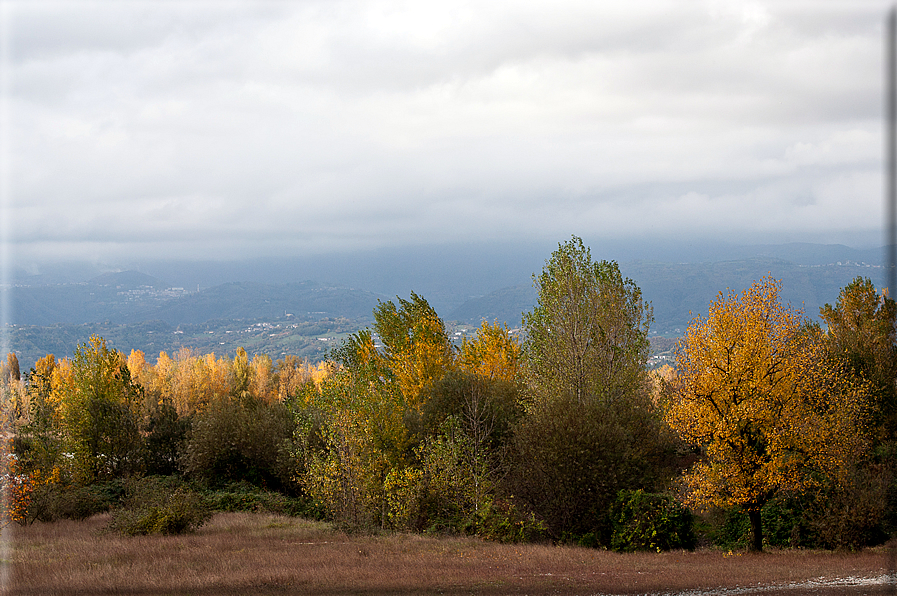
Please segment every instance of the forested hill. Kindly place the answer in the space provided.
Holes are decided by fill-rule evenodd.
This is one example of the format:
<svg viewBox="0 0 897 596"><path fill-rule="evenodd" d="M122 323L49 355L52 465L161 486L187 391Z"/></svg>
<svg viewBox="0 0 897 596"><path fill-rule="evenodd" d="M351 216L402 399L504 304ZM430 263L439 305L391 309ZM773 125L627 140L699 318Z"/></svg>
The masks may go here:
<svg viewBox="0 0 897 596"><path fill-rule="evenodd" d="M659 334L678 334L684 331L694 316L706 315L709 303L722 291L730 288L737 291L745 289L754 281L768 275L782 281L782 301L802 309L811 318L818 317L820 307L827 303L834 303L841 289L858 276L869 277L879 287L882 268L876 266L847 262L805 266L777 259L765 258L698 264L675 264L639 261L621 264L621 271L641 288L643 295L653 305L655 322L651 329ZM520 323L522 313L531 309L537 297L531 283L499 289L484 296L470 299L448 315L448 319L473 321L481 319L505 321L512 326Z"/></svg>
<svg viewBox="0 0 897 596"><path fill-rule="evenodd" d="M881 267L850 262L835 263L823 265L803 266L782 260L758 258L748 260L699 264L669 264L645 262L631 263L621 266L623 273L637 282L646 297L653 304L655 321L654 330L661 334L678 334L684 331L694 316L707 314L709 302L721 292L731 289L740 292L762 277L769 275L782 281L782 301L802 310L812 319L818 318L820 307L827 303L835 304L841 289L858 276L869 277L878 288L881 283Z"/></svg>
<svg viewBox="0 0 897 596"><path fill-rule="evenodd" d="M288 284L228 283L191 292L137 272L126 272L106 274L81 283L13 287L10 344L26 371L39 358L49 353L62 357L71 355L78 344L86 342L93 334L105 337L113 347L127 353L134 348L153 358L162 350L172 354L183 348L192 348L201 353L231 353L240 346L254 353L269 353L274 359L290 354L316 361L322 358L348 334L368 325L378 300L386 297L362 290L334 287L308 281Z"/></svg>
<svg viewBox="0 0 897 596"><path fill-rule="evenodd" d="M166 302L151 312L149 318L162 320L174 324L197 324L216 319L267 319L283 317L289 314L295 317L315 319L338 317L353 319L369 318L378 300L388 297L361 290L331 287L311 282L272 285L244 282L220 285Z"/></svg>
<svg viewBox="0 0 897 596"><path fill-rule="evenodd" d="M119 350L141 349L149 355L190 346L202 351L231 352L238 344L277 357L289 353L320 359L349 332L369 325L378 300L408 295L396 289L393 295L309 281L274 284L251 282L227 283L203 289L172 287L161 279L132 271L104 274L80 283L22 285L2 290L13 293L11 345L24 365L49 352L65 357L94 332L103 335ZM839 258L830 248L803 248L794 262L769 256L716 262L675 264L646 261L622 262L621 273L635 281L655 310L652 335L680 335L694 316L706 313L709 302L728 287L740 291L767 274L782 281L782 299L816 318L821 306L835 301L841 288L860 275L881 286L881 266L850 261L819 263L827 258ZM485 281L459 283L454 296L442 288L436 309L445 320L476 325L483 319L519 327L522 314L532 308L536 298L531 279L520 273L518 284L490 288ZM409 285L427 300L426 288L415 288L412 280L402 280L397 286ZM470 294L480 288L482 295Z"/></svg>
<svg viewBox="0 0 897 596"><path fill-rule="evenodd" d="M19 286L12 289L12 323L19 325L77 324L103 322L130 324L153 320L162 321L170 325L197 324L220 319L249 319L282 317L288 314L301 318L345 317L350 318L369 317L373 308L384 296L361 290L328 286L310 281L282 284L267 284L248 282L228 283L196 291L173 287L155 278L132 271L106 274L82 283Z"/></svg>

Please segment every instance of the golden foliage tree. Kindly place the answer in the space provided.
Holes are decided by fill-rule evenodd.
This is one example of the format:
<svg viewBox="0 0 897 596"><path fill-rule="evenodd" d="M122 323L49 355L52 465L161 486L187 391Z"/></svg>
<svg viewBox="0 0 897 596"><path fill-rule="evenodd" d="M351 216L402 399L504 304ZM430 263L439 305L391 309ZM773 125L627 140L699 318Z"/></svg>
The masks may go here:
<svg viewBox="0 0 897 596"><path fill-rule="evenodd" d="M59 423L57 404L52 398L52 391L53 373L57 365L55 358L52 353L37 360L30 375L28 385L29 401L29 408L28 425L32 431L42 433L58 429Z"/></svg>
<svg viewBox="0 0 897 596"><path fill-rule="evenodd" d="M5 364L0 362L0 416L3 426L12 427L28 419L29 403L25 383L21 376L17 357L15 353L9 352Z"/></svg>
<svg viewBox="0 0 897 596"><path fill-rule="evenodd" d="M870 279L858 277L841 290L835 306L827 304L820 309L820 315L827 328L825 336L830 355L839 360L852 372L870 382L872 394L872 419L878 440L893 440L897 439L897 359L897 303L887 295L886 291L879 294Z"/></svg>
<svg viewBox="0 0 897 596"><path fill-rule="evenodd" d="M408 405L412 407L418 407L421 390L428 384L441 377L453 367L453 353L442 320L424 298L412 292L409 300L398 298L398 307L392 301L382 302L374 309L375 328L384 346L383 357Z"/></svg>
<svg viewBox="0 0 897 596"><path fill-rule="evenodd" d="M506 325L502 326L483 321L473 340L463 339L459 361L460 369L492 379L514 382L517 380L521 349L519 343L510 333Z"/></svg>
<svg viewBox="0 0 897 596"><path fill-rule="evenodd" d="M347 368L385 379L396 386L409 407L419 410L422 390L455 367L453 348L450 343L442 320L424 298L412 292L409 300L398 298L398 306L391 301L380 302L373 312L375 320L374 330L382 343L383 349L378 350L372 330L366 329L354 334L339 348L334 352L334 359Z"/></svg>
<svg viewBox="0 0 897 596"><path fill-rule="evenodd" d="M214 354L198 355L189 350L181 349L172 362L163 362L170 371L169 391L174 405L179 415L187 415L202 411L217 397L231 393L234 388L234 379L232 361L226 358L216 358ZM163 360L160 356L157 367L162 375Z"/></svg>
<svg viewBox="0 0 897 596"><path fill-rule="evenodd" d="M761 508L780 490L802 491L811 483L810 469L836 475L849 457L862 448L866 389L825 360L820 334L805 323L801 312L782 305L779 300L780 282L765 277L741 294L721 294L710 305L708 318L695 318L682 341L677 359L677 374L672 384L666 419L684 440L702 447L706 456L685 475L691 506L739 506L748 513L751 526L751 550L762 550Z"/></svg>
<svg viewBox="0 0 897 596"><path fill-rule="evenodd" d="M331 374L334 363L326 361L313 365L306 360L292 355L287 355L276 363L274 367L274 382L277 393L277 399L284 403L292 399L305 394L308 387L318 391L326 378Z"/></svg>

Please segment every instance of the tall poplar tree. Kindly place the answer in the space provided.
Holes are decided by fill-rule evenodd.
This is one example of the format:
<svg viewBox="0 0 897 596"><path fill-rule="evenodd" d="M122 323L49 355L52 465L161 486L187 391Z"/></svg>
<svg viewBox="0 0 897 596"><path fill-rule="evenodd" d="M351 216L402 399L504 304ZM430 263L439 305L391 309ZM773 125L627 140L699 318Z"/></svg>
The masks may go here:
<svg viewBox="0 0 897 596"><path fill-rule="evenodd" d="M652 310L633 281L622 277L616 262L594 261L580 238L575 237L558 247L534 281L539 297L534 310L524 315L525 338L522 357L526 412L513 439L518 457L512 493L524 499L537 514L548 522L556 537L566 533L594 535L601 543L610 544L609 507L620 489L654 487L661 440L661 423L648 396L646 365L649 352L648 331Z"/></svg>
<svg viewBox="0 0 897 596"><path fill-rule="evenodd" d="M534 393L545 396L568 393L581 403L597 400L607 402L624 399L643 381L645 368L650 349L647 333L653 318L651 306L642 299L641 291L632 280L623 277L617 264L612 261L592 261L590 250L575 236L554 252L539 276L534 276L534 284L538 292L538 302L533 311L524 315L524 326L527 338L524 347L526 375Z"/></svg>

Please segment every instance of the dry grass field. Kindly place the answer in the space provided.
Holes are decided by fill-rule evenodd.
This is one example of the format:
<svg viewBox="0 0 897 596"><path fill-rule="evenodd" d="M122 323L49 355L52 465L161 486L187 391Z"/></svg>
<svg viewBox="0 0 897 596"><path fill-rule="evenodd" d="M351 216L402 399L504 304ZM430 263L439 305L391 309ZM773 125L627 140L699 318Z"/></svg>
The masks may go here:
<svg viewBox="0 0 897 596"><path fill-rule="evenodd" d="M774 594L890 594L895 587L882 579L892 564L887 549L850 553L783 551L750 556L712 551L622 554L580 548L543 545L504 545L463 538L434 538L409 535L350 536L317 522L266 514L220 513L194 535L125 538L102 531L109 518L101 515L83 522L64 521L3 530L13 540L8 552L7 595L238 595L311 594L320 595L367 594L476 594L480 595L613 594ZM833 578L880 578L862 585L832 585Z"/></svg>

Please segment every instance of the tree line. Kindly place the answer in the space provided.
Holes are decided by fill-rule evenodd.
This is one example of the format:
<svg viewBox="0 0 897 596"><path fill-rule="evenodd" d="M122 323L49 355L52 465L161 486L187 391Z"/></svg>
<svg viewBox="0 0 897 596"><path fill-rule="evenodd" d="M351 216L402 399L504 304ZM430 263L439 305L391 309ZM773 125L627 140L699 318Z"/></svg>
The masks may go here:
<svg viewBox="0 0 897 596"><path fill-rule="evenodd" d="M140 351L124 356L96 337L78 347L72 360L44 357L24 376L12 353L3 367L3 416L13 438L11 517L21 523L70 516L84 490L144 477L174 477L207 491L242 482L304 502L303 513L323 516L347 527L474 534L497 540L555 540L624 550L690 548L700 540L739 542L755 551L772 546L858 547L883 540L894 530L897 415L894 301L861 277L843 289L835 305L822 308L823 328L779 301L780 283L765 277L742 293L719 293L706 318L696 317L680 342L675 367L648 372L651 307L613 261L595 261L579 238L560 244L534 280L539 302L523 319L522 340L505 327L483 322L474 337L454 348L437 313L419 294L377 304L373 327L355 333L317 367L291 356L278 361L241 350L231 359L182 351L149 364Z"/></svg>

